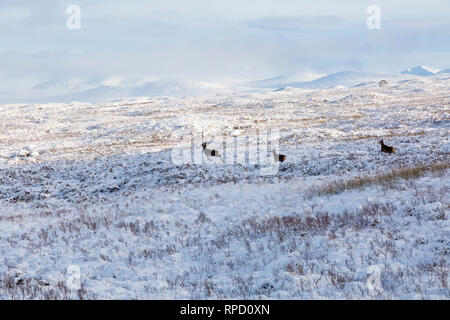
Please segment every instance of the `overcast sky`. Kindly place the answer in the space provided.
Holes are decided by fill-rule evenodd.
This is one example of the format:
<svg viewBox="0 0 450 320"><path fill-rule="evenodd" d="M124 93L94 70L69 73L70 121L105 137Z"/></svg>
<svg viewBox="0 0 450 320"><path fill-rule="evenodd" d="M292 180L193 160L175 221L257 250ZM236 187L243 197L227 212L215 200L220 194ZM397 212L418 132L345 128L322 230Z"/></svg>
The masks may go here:
<svg viewBox="0 0 450 320"><path fill-rule="evenodd" d="M450 68L450 0L373 1L355 0L348 1L250 0L170 0L160 1L138 0L75 0L69 1L53 0L0 0L0 86L0 94L26 94L28 89L48 81L60 80L120 83L123 79L144 78L148 79L173 78L213 81L228 79L257 79L292 72L308 75L322 74L345 70L396 72L418 64L441 68ZM368 30L366 8L374 3L381 8L381 30ZM72 3L81 8L81 30L68 30L66 23L69 15L65 12Z"/></svg>

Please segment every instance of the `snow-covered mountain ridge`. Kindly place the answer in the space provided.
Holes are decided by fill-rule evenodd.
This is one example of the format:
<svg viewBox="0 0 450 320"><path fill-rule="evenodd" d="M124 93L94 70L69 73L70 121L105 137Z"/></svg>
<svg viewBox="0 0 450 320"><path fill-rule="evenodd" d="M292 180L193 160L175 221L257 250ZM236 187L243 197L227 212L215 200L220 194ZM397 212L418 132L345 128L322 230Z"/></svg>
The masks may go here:
<svg viewBox="0 0 450 320"><path fill-rule="evenodd" d="M262 92L269 89L282 90L288 87L310 89L326 89L340 86L349 87L359 85L377 85L379 81L385 79L395 81L412 77L424 77L445 75L449 73L449 69L441 71L422 66L418 66L399 73L388 73L366 72L347 70L326 75L307 72L294 72L265 79L251 81L237 80L228 80L212 82L171 79L150 79L143 77L111 77L104 79L95 78L86 80L80 79L63 79L46 81L36 84L32 89L28 96L15 97L10 95L0 99L0 103L40 103L80 101L85 102L100 103L122 98L157 97L181 97L218 94L234 92Z"/></svg>

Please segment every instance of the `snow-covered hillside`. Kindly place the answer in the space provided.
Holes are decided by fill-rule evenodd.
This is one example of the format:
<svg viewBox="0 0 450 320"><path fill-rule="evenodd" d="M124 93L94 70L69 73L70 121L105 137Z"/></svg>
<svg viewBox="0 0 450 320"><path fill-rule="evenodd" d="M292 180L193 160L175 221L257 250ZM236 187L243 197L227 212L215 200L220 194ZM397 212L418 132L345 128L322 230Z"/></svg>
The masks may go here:
<svg viewBox="0 0 450 320"><path fill-rule="evenodd" d="M101 104L84 103L20 104L0 106L0 294L0 298L147 298L204 299L227 298L273 299L366 298L449 299L448 264L450 250L449 197L450 181L449 177L450 77L442 76L389 79L386 86L378 87L379 78L353 87L336 86L330 89L287 88L281 91L260 93L228 93L191 97L121 99ZM174 164L171 151L184 146L182 138L200 129L209 145L227 154L219 138L236 139L236 158L248 150L254 136L269 129L280 131L280 152L288 156L274 175L262 175L258 165L248 163L226 164L218 159L201 163ZM81 272L81 286L72 289L67 280L73 267ZM379 139L396 148L396 154L380 153Z"/></svg>
<svg viewBox="0 0 450 320"><path fill-rule="evenodd" d="M432 76L437 74L441 71L424 66L420 65L403 71L402 70L401 74L406 74L420 76Z"/></svg>
<svg viewBox="0 0 450 320"><path fill-rule="evenodd" d="M259 93L269 90L283 90L287 88L316 89L329 89L340 86L347 87L378 84L381 79L385 79L391 82L397 82L408 76L410 80L419 77L427 77L448 75L449 69L441 71L420 65L416 67L405 70L400 73L388 73L366 72L348 70L327 74L320 74L306 71L300 72L293 72L264 79L250 81L242 79L222 79L214 82L208 81L195 81L179 79L157 79L141 76L115 77L99 78L95 77L86 79L78 78L49 80L38 83L28 90L24 88L18 93L0 92L0 104L17 103L68 103L72 101L95 103L102 103L114 100L147 97L155 98L168 97L176 98L223 94L236 92L245 93Z"/></svg>
<svg viewBox="0 0 450 320"><path fill-rule="evenodd" d="M311 81L286 83L285 82L284 87L288 87L310 89L325 89L332 88L338 86L352 86L367 82L376 83L377 79L389 78L393 75L378 73L361 72L351 71L343 71L327 75Z"/></svg>

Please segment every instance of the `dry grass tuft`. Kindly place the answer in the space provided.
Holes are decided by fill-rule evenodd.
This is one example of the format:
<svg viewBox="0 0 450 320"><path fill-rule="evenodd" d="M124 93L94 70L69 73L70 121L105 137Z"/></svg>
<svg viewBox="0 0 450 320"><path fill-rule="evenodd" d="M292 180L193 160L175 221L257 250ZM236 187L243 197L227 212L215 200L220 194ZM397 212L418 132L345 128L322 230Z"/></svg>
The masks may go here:
<svg viewBox="0 0 450 320"><path fill-rule="evenodd" d="M383 185L389 187L393 187L396 180L400 179L409 180L417 179L428 173L442 173L450 168L450 162L439 162L426 165L420 165L412 167L394 169L388 172L375 175L368 175L355 177L347 180L336 180L325 184L318 187L312 188L308 194L309 197L327 195L339 194L347 190L359 189L373 185Z"/></svg>

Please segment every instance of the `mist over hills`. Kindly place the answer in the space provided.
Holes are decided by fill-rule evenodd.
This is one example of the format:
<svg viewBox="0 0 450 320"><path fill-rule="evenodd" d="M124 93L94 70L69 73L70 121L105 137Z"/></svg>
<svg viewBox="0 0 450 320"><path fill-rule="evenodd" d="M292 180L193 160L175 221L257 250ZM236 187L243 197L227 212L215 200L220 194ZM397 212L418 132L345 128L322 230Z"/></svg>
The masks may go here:
<svg viewBox="0 0 450 320"><path fill-rule="evenodd" d="M122 98L151 97L177 97L207 95L235 91L255 92L265 90L282 90L289 87L293 88L314 89L326 89L338 86L350 87L377 83L383 79L406 77L429 77L450 73L450 68L441 71L420 65L405 70L399 73L388 73L366 72L347 70L325 75L311 75L305 77L313 80L302 81L302 76L298 74L281 74L270 78L250 81L238 81L225 83L215 82L205 82L170 79L146 81L140 78L120 79L122 78L94 79L85 80L77 79L64 79L45 81L36 85L31 89L33 94L29 96L15 97L8 96L0 99L0 103L38 103L79 101L97 103Z"/></svg>
<svg viewBox="0 0 450 320"><path fill-rule="evenodd" d="M257 81L250 82L249 85L260 88L277 88L278 91L288 87L310 89L326 89L338 86L344 86L346 87L357 86L370 83L377 83L381 80L387 78L396 78L408 76L419 77L424 77L440 75L450 72L450 69L448 69L441 71L420 65L403 71L399 73L388 73L366 72L354 71L348 70L338 72L323 76L313 80L307 81L292 81L289 75L281 75L274 77Z"/></svg>

